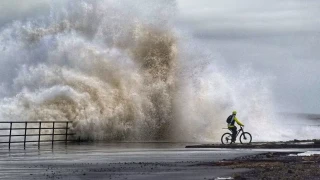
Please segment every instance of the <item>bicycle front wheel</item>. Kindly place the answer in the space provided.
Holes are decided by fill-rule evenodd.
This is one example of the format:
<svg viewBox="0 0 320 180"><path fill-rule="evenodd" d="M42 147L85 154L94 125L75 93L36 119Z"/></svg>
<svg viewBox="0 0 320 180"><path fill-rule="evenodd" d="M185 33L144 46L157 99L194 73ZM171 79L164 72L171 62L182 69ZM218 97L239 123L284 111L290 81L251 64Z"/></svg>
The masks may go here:
<svg viewBox="0 0 320 180"><path fill-rule="evenodd" d="M224 144L231 144L232 142L232 135L230 133L226 133L222 135L221 139L221 143Z"/></svg>
<svg viewBox="0 0 320 180"><path fill-rule="evenodd" d="M243 132L240 137L240 140L241 144L250 144L252 140L252 138L251 134L247 132Z"/></svg>

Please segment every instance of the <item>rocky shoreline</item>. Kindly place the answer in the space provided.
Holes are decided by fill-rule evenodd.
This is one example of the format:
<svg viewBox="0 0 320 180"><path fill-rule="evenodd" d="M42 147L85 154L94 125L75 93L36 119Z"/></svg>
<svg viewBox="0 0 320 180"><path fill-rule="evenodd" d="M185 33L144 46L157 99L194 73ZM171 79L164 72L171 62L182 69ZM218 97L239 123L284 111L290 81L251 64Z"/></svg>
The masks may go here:
<svg viewBox="0 0 320 180"><path fill-rule="evenodd" d="M228 167L232 169L243 168L250 169L246 172L233 175L233 179L238 180L258 180L256 179L267 180L320 180L320 155L318 154L307 156L300 155L296 152L271 152L267 153L242 157L231 160L225 160L214 162L209 165L213 166L224 167Z"/></svg>

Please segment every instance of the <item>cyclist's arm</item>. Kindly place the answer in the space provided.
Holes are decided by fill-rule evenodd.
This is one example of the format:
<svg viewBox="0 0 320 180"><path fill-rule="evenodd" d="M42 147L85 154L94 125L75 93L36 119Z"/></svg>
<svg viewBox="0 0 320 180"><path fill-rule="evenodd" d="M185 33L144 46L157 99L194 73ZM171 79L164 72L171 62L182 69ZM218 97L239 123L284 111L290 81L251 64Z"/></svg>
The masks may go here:
<svg viewBox="0 0 320 180"><path fill-rule="evenodd" d="M234 119L238 125L243 126L245 126L235 117Z"/></svg>

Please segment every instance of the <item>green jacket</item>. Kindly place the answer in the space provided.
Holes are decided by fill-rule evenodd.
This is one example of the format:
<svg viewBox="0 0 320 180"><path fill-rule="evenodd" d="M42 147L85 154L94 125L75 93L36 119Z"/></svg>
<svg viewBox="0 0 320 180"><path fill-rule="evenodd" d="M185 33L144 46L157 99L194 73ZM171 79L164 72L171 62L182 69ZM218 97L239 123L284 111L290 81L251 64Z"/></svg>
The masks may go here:
<svg viewBox="0 0 320 180"><path fill-rule="evenodd" d="M235 121L238 125L243 126L244 126L237 118L235 115L233 119L231 122L231 123L228 124L228 128L230 128L234 127Z"/></svg>

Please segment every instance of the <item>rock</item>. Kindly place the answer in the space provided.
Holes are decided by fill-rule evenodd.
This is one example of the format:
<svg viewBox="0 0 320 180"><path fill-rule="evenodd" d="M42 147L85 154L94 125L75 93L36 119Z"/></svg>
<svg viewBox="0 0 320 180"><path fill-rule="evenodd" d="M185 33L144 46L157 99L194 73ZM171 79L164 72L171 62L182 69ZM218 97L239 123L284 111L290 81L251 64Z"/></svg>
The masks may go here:
<svg viewBox="0 0 320 180"><path fill-rule="evenodd" d="M290 168L288 171L289 174L293 174L294 173Z"/></svg>
<svg viewBox="0 0 320 180"><path fill-rule="evenodd" d="M273 154L271 153L269 153L265 156L268 158L274 157L273 156Z"/></svg>
<svg viewBox="0 0 320 180"><path fill-rule="evenodd" d="M272 170L268 167L264 170L266 171L270 171Z"/></svg>
<svg viewBox="0 0 320 180"><path fill-rule="evenodd" d="M242 175L234 175L233 179L234 177L234 180L246 180L246 178L241 176Z"/></svg>
<svg viewBox="0 0 320 180"><path fill-rule="evenodd" d="M314 144L320 144L320 139L316 139L312 141L314 141Z"/></svg>

